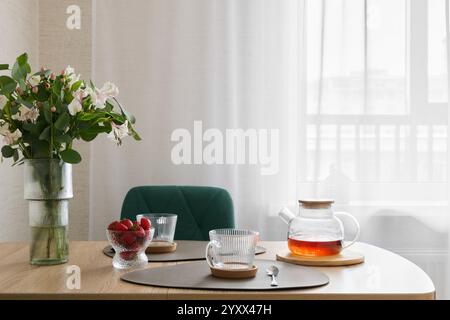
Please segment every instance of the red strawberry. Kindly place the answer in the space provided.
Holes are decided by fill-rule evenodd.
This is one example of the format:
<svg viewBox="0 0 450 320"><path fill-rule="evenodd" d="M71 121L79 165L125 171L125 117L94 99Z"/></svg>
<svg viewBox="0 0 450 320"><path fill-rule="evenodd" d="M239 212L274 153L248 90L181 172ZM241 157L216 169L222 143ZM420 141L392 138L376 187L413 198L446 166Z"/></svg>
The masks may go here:
<svg viewBox="0 0 450 320"><path fill-rule="evenodd" d="M136 231L135 230L136 237L140 238L144 238L146 234L145 230L140 226L137 226Z"/></svg>
<svg viewBox="0 0 450 320"><path fill-rule="evenodd" d="M116 224L116 226L115 230L118 231L127 231L128 229L129 228L125 225L119 222L119 223Z"/></svg>
<svg viewBox="0 0 450 320"><path fill-rule="evenodd" d="M140 223L141 227L145 230L149 230L151 227L151 221L148 219L144 217L142 219L141 217Z"/></svg>
<svg viewBox="0 0 450 320"><path fill-rule="evenodd" d="M136 256L137 252L135 251L123 251L125 252L120 252L120 257L125 260L131 260Z"/></svg>
<svg viewBox="0 0 450 320"><path fill-rule="evenodd" d="M132 221L129 219L123 219L125 220L121 220L120 223L125 224L123 225L127 226L128 229L130 229L133 225Z"/></svg>
<svg viewBox="0 0 450 320"><path fill-rule="evenodd" d="M116 220L109 224L108 229L109 230L116 230L116 225L120 222Z"/></svg>
<svg viewBox="0 0 450 320"><path fill-rule="evenodd" d="M122 236L123 244L128 247L132 245L135 241L136 239L136 235L132 232L127 232Z"/></svg>
<svg viewBox="0 0 450 320"><path fill-rule="evenodd" d="M140 227L139 223L135 222L133 222L133 224L131 228L129 228L130 231L134 231L138 230L139 226Z"/></svg>

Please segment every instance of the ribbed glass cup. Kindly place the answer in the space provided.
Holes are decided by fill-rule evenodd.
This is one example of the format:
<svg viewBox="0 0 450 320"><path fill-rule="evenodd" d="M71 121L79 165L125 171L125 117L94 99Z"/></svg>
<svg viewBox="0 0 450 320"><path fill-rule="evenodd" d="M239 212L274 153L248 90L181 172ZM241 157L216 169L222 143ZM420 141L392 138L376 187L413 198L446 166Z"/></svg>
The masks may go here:
<svg viewBox="0 0 450 320"><path fill-rule="evenodd" d="M152 242L173 242L174 238L177 220L177 214L161 213L155 213L153 214L140 214L136 216L136 220L140 223L141 218L144 217L150 220L151 224L155 229L155 231Z"/></svg>
<svg viewBox="0 0 450 320"><path fill-rule="evenodd" d="M253 267L256 245L259 238L259 232L243 229L216 229L209 232L210 241L206 248L206 259L210 267L226 269L248 269Z"/></svg>

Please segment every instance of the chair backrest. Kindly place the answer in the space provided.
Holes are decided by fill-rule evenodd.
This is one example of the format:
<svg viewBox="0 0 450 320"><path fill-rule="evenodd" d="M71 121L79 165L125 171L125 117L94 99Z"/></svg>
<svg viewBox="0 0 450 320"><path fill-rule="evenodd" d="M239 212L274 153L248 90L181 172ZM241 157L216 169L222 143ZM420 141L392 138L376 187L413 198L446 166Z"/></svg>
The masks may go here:
<svg viewBox="0 0 450 320"><path fill-rule="evenodd" d="M121 218L127 218L135 220L137 214L150 213L174 213L178 215L177 224L175 235L175 240L209 240L209 230L220 228L234 228L234 213L232 200L230 195L225 189L214 187L192 186L139 186L131 189L127 194L122 205Z"/></svg>

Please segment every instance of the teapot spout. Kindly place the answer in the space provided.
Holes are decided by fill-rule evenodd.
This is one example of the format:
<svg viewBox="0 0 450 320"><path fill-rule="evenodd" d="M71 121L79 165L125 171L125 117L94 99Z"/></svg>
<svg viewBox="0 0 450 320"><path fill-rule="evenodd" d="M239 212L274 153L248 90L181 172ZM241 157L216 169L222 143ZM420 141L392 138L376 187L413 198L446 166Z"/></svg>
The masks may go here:
<svg viewBox="0 0 450 320"><path fill-rule="evenodd" d="M295 217L295 216L287 207L283 207L279 213L280 218L287 224L289 224Z"/></svg>

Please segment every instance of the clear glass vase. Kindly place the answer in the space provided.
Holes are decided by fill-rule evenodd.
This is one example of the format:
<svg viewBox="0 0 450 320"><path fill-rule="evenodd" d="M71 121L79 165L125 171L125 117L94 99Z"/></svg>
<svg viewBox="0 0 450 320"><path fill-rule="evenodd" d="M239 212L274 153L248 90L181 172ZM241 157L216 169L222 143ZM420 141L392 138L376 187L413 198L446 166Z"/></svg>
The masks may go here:
<svg viewBox="0 0 450 320"><path fill-rule="evenodd" d="M59 264L67 262L69 253L68 236L69 200L73 197L72 184L72 166L58 159L26 159L24 165L24 198L29 201L29 222L31 230L30 251L30 263L37 265L48 265Z"/></svg>

